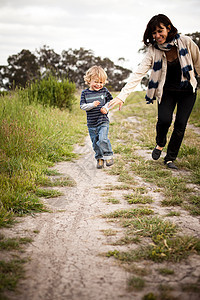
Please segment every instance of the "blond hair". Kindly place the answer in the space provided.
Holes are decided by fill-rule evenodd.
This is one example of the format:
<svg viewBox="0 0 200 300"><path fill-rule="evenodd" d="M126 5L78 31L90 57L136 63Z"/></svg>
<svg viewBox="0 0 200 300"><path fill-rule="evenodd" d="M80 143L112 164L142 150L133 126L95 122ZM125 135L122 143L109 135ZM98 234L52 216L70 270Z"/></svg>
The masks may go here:
<svg viewBox="0 0 200 300"><path fill-rule="evenodd" d="M88 69L88 72L87 70L85 77L84 75L84 80L86 84L90 84L92 78L96 77L102 81L103 83L107 83L107 75L103 68L100 66L95 65Z"/></svg>

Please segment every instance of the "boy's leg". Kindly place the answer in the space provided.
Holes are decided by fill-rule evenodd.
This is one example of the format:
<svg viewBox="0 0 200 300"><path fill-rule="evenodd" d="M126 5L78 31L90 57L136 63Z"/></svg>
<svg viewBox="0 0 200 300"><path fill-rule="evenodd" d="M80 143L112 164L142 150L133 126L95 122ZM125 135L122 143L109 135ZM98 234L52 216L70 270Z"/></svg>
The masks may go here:
<svg viewBox="0 0 200 300"><path fill-rule="evenodd" d="M96 127L88 127L88 129L91 141L92 141L93 150L95 151L95 159L101 159L103 158L103 154L99 146L98 145L98 138L99 140L98 132L98 128Z"/></svg>
<svg viewBox="0 0 200 300"><path fill-rule="evenodd" d="M110 141L108 138L109 124L110 123L104 123L99 126L98 127L99 131L98 134L99 138L97 142L97 144L101 150L103 157L105 160L109 160L113 158L113 153Z"/></svg>

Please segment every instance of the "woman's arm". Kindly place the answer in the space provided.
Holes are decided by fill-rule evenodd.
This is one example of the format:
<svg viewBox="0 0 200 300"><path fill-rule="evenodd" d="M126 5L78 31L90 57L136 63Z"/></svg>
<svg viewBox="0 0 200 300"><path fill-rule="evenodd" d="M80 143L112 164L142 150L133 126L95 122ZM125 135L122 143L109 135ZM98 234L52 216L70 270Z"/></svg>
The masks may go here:
<svg viewBox="0 0 200 300"><path fill-rule="evenodd" d="M125 86L123 87L121 91L117 97L110 101L109 106L110 107L112 108L116 106L117 105L119 105L119 110L121 110L121 108L126 99L130 94L132 92L133 92L136 87L141 81L143 77L144 77L151 67L152 65L153 55L153 51L151 46L150 46L147 53L136 71L132 74L129 80Z"/></svg>

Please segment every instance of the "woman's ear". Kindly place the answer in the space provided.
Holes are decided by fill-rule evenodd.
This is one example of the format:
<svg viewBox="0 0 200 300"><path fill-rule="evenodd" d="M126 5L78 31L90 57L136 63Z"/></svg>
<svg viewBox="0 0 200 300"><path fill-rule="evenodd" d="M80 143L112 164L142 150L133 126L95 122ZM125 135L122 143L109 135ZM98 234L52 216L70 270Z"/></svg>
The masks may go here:
<svg viewBox="0 0 200 300"><path fill-rule="evenodd" d="M168 32L172 31L171 30L171 25L168 25L167 28Z"/></svg>

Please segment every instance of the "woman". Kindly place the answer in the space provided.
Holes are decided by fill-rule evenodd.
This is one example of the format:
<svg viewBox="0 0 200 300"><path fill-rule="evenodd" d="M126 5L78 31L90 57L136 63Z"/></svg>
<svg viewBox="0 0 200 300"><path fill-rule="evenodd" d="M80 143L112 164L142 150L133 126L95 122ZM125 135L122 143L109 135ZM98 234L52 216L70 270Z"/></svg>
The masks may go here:
<svg viewBox="0 0 200 300"><path fill-rule="evenodd" d="M197 81L195 77L197 74L200 75L200 54L198 46L194 43L190 37L186 36L180 36L168 17L162 14L153 17L147 25L143 38L144 43L148 48L145 58L143 59L136 72L131 77L129 81L124 87L116 98L110 101L109 106L113 107L119 104L119 109L121 109L123 103L127 97L134 89L151 67L152 69L146 96L147 104L152 103L157 97L158 105L158 119L156 127L156 142L157 144L152 153L152 159L158 160L166 143L168 130L171 124L174 110L177 105L176 118L174 124L174 128L167 149L167 153L164 159L164 163L171 169L178 169L174 162L178 154L184 135L186 125L196 99L196 95Z"/></svg>

